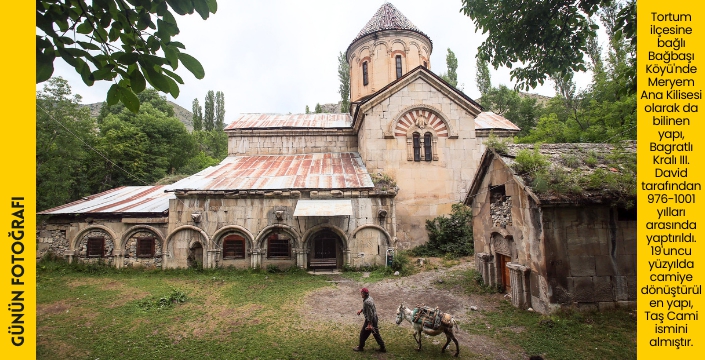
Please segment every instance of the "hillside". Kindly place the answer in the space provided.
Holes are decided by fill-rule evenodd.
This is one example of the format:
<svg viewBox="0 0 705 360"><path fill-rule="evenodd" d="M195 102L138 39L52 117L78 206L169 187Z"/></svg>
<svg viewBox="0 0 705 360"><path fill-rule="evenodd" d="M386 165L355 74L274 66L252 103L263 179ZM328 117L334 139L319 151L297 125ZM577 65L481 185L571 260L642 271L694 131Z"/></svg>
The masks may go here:
<svg viewBox="0 0 705 360"><path fill-rule="evenodd" d="M175 117L184 124L189 131L193 131L192 120L193 114L188 110L173 102L167 101L172 107L173 105ZM97 117L103 104L102 102L99 103L85 104L82 106L86 106L90 109L92 117Z"/></svg>

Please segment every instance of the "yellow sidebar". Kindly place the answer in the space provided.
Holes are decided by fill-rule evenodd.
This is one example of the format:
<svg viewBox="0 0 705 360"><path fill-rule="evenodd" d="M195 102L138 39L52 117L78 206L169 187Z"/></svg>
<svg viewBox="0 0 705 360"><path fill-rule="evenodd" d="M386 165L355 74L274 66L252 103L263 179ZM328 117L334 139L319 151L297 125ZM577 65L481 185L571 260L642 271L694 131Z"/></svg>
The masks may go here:
<svg viewBox="0 0 705 360"><path fill-rule="evenodd" d="M1 107L5 115L0 133L1 158L2 164L0 192L0 226L2 237L0 241L0 318L0 350L4 359L32 359L36 357L36 294L35 175L35 11L33 2L20 1L13 3L4 21L0 22L1 45L2 53L0 60Z"/></svg>
<svg viewBox="0 0 705 360"><path fill-rule="evenodd" d="M700 1L669 1L639 0L637 8L638 40L637 54L638 166L638 227L637 310L638 328L637 335L639 359L661 359L676 356L686 359L700 358L705 350L705 330L698 311L705 310L705 299L702 294L702 288L705 283L705 234L701 229L705 227L705 194L702 190L705 165L705 138L703 89L705 85L705 12Z"/></svg>

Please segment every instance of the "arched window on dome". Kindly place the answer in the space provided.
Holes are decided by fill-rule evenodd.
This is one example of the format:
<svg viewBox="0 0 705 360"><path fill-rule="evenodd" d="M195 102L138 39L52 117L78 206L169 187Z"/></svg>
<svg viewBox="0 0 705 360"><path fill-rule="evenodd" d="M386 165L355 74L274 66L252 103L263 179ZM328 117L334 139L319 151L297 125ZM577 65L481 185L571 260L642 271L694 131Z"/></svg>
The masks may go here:
<svg viewBox="0 0 705 360"><path fill-rule="evenodd" d="M396 55L395 59L396 61L396 77L397 79L401 77L402 75L402 59L401 55Z"/></svg>

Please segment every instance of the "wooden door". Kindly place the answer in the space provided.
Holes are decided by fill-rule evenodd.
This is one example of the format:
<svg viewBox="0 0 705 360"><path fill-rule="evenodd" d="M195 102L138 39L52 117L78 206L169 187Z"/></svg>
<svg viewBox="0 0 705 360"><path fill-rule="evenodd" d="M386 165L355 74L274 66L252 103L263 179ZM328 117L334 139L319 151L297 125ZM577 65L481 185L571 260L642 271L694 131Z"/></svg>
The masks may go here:
<svg viewBox="0 0 705 360"><path fill-rule="evenodd" d="M509 256L499 254L502 284L506 293L511 293L511 286L509 269L506 265L512 260Z"/></svg>
<svg viewBox="0 0 705 360"><path fill-rule="evenodd" d="M335 250L336 238L327 236L322 236L315 239L315 245L314 258L319 259L323 259L336 258L336 248Z"/></svg>

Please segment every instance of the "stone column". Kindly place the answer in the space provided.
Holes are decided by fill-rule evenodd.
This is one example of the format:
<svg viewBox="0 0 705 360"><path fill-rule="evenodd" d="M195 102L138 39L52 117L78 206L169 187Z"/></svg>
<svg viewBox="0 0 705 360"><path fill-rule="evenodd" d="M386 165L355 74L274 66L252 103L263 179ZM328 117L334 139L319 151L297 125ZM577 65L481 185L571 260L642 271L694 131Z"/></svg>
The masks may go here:
<svg viewBox="0 0 705 360"><path fill-rule="evenodd" d="M121 251L117 250L113 252L113 258L115 262L114 267L119 268L123 268L124 266L124 253Z"/></svg>
<svg viewBox="0 0 705 360"><path fill-rule="evenodd" d="M529 282L526 275L531 270L527 267L516 263L507 263L507 268L509 268L511 289L511 301L513 306L523 309L527 308L531 306Z"/></svg>
<svg viewBox="0 0 705 360"><path fill-rule="evenodd" d="M412 161L414 160L413 149L413 139L411 138L407 138L407 161Z"/></svg>
<svg viewBox="0 0 705 360"><path fill-rule="evenodd" d="M350 266L352 266L351 261L351 253L349 249L343 251L343 257L344 263L343 265L347 264Z"/></svg>
<svg viewBox="0 0 705 360"><path fill-rule="evenodd" d="M66 259L68 263L72 263L76 255L76 251L72 250L65 250L63 255L65 259Z"/></svg>
<svg viewBox="0 0 705 360"><path fill-rule="evenodd" d="M218 249L212 249L206 251L206 263L208 264L204 264L204 267L213 268L217 267L217 262L219 251Z"/></svg>
<svg viewBox="0 0 705 360"><path fill-rule="evenodd" d="M261 261L261 257L260 250L258 249L255 250L254 249L251 255L251 267L254 268L260 268L262 263Z"/></svg>
<svg viewBox="0 0 705 360"><path fill-rule="evenodd" d="M476 269L482 276L483 281L485 285L494 285L492 273L491 268L492 270L491 264L492 256L487 253L476 253Z"/></svg>
<svg viewBox="0 0 705 360"><path fill-rule="evenodd" d="M302 248L295 248L294 251L296 258L296 265L300 268L306 268L307 260L307 252Z"/></svg>

